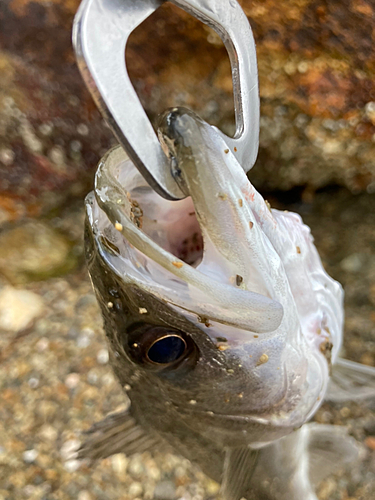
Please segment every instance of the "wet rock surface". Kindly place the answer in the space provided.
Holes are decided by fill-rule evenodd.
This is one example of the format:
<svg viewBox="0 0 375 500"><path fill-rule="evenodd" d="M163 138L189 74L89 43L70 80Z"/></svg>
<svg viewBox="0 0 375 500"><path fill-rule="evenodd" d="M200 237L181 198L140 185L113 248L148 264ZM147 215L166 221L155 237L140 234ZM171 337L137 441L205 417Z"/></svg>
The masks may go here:
<svg viewBox="0 0 375 500"><path fill-rule="evenodd" d="M0 334L0 499L5 500L63 500L174 499L200 500L217 496L218 487L187 461L162 450L154 454L145 453L131 457L116 455L91 466L77 462L72 454L81 438L80 433L108 413L129 404L126 397L118 385L109 366L100 313L84 265L79 265L74 271L65 276L19 285L11 289L13 293L29 293L43 304L43 313L33 317L33 324L22 330L2 330ZM344 350L347 358L375 366L375 263L374 259L375 233L372 216L375 211L375 197L365 194L355 196L344 190L331 189L303 199L296 193L267 196L273 206L298 211L311 226L327 270L344 284L346 292L346 326ZM373 500L375 493L375 408L373 403L350 403L333 405L325 403L314 417L318 422L348 426L351 434L363 445L364 457L347 470L326 480L319 488L319 500ZM61 214L58 225L62 228L68 225L72 239L82 234L82 206L77 204ZM9 309L18 310L18 305L8 300ZM4 280L0 294L10 286Z"/></svg>
<svg viewBox="0 0 375 500"><path fill-rule="evenodd" d="M0 274L14 284L21 284L62 274L69 271L75 267L77 259L77 250L73 242L64 235L45 222L30 220L13 227L4 230L0 235Z"/></svg>
<svg viewBox="0 0 375 500"><path fill-rule="evenodd" d="M262 113L259 157L253 176L266 189L288 189L297 185L316 189L334 183L346 186L353 192L374 192L375 186L375 83L375 49L373 24L374 6L370 0L334 1L327 3L321 0L291 0L281 3L271 0L241 0L241 4L251 22L257 45ZM71 44L72 21L79 4L78 0L46 2L42 0L3 0L0 5L0 102L0 221L9 221L44 213L74 197L83 195L91 183L97 161L114 141L84 86L76 66ZM194 109L204 118L229 133L234 131L232 88L228 57L219 37L204 25L168 2L132 34L127 45L127 63L134 86L153 122L168 106L185 105Z"/></svg>

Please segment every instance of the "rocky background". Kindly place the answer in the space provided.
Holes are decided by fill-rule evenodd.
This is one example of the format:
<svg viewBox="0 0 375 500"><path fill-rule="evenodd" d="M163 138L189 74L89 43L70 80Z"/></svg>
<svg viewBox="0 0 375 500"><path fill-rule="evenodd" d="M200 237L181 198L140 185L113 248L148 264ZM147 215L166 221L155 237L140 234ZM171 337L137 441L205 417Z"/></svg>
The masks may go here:
<svg viewBox="0 0 375 500"><path fill-rule="evenodd" d="M88 280L82 256L83 197L91 188L96 164L101 155L115 142L87 92L76 67L70 41L72 20L78 6L77 0L1 0L0 5L0 451L0 500L48 500L173 499L200 500L217 495L217 486L186 461L167 453L127 458L119 454L91 468L68 458L82 430L126 402L109 369L100 315ZM349 358L375 367L375 154L375 3L367 0L307 0L240 1L251 23L257 44L261 101L260 153L250 178L274 206L298 211L310 226L328 272L344 284L346 294L345 354ZM217 34L168 3L136 30L127 44L127 62L132 81L152 121L168 106L187 105L229 134L234 128L231 74L225 50ZM375 498L375 424L374 403L323 406L315 418L320 422L346 425L364 447L363 460L319 486L320 500L369 500Z"/></svg>

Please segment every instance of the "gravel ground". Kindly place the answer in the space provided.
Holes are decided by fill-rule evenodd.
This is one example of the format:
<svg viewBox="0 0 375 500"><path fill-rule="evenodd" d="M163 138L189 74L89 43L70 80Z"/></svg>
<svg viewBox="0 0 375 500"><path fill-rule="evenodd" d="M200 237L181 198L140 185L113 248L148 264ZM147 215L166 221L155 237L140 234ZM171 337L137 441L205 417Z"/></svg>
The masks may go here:
<svg viewBox="0 0 375 500"><path fill-rule="evenodd" d="M69 458L70 452L80 438L80 433L106 414L128 403L110 370L100 315L82 259L83 210L80 204L69 208L61 216L33 223L36 234L44 235L42 239L32 238L33 232L27 224L9 228L1 234L0 271L5 277L0 284L0 349L0 500L47 500L176 499L197 500L217 496L218 486L187 461L162 451L152 456L148 453L131 457L117 455L90 467ZM346 328L345 351L348 358L375 366L375 227L372 220L375 209L375 197L370 195L354 196L345 191L332 189L315 195L308 193L290 193L287 206L284 197L269 196L272 205L298 211L312 228L325 265L329 272L344 284L346 291ZM364 446L364 459L340 475L327 479L319 488L319 499L324 500L369 500L375 498L375 407L372 403L323 406L316 415L316 421L349 426L351 432ZM59 242L60 254L56 257L53 234ZM47 271L46 261L53 252L54 256ZM15 230L25 238L13 237Z"/></svg>

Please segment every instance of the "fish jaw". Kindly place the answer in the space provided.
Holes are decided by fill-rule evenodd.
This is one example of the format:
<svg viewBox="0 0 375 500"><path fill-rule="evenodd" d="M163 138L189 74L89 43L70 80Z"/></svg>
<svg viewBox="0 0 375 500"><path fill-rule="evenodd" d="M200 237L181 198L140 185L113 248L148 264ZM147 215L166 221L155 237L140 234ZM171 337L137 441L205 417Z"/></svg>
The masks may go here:
<svg viewBox="0 0 375 500"><path fill-rule="evenodd" d="M101 161L96 176L96 200L100 208L107 216L112 225L113 231L117 228L124 238L121 246L121 239L113 237L124 251L119 253L113 265L123 269L123 274L128 275L127 264L123 267L123 252L129 254L129 248L133 248L145 257L138 266L139 272L150 282L150 291L176 305L205 317L253 332L267 332L276 330L283 318L283 309L280 303L267 296L241 286L233 286L234 275L230 273L233 263L223 261L222 257L208 241L204 244L203 257L209 253L214 253L209 272L203 272L197 267L189 265L167 250L171 243L167 241L167 249L159 243L159 236L163 237L163 228L151 229L154 221L158 227L158 220L154 219L157 206L164 206L164 213L176 212L180 207L176 204L185 202L173 202L163 199L146 186L142 186L143 180L129 160L121 154L121 150L117 149ZM153 198L153 205L148 214L143 213L144 230L140 230L132 218L133 196L142 207L144 198L150 198L150 194ZM141 183L133 190L124 191L123 185L132 185L136 178ZM164 286L165 279L173 281L173 287ZM223 271L227 279L221 279ZM106 218L100 220L106 225ZM134 274L134 265L130 272ZM131 251L133 256L137 253Z"/></svg>
<svg viewBox="0 0 375 500"><path fill-rule="evenodd" d="M343 316L341 287L325 273L308 229L297 215L271 210L247 179L233 152L228 151L213 129L190 113L182 111L161 128L160 134L176 166L176 177L190 197L178 202L164 200L149 187L119 147L113 150L102 160L97 173L95 192L87 197L88 230L95 256L101 263L100 275L92 266L90 273L101 306L110 343L111 361L123 385L133 379L132 404L145 425L157 425L156 413L163 419L166 403L170 404L174 425L195 427L203 437L214 438L224 446L242 440L254 446L261 446L290 432L310 418L321 403L327 386L330 348L323 354L320 346L333 344L333 359L340 347ZM140 322L166 326L176 322L198 347L199 358L193 370L185 377L152 371L136 364L124 347L127 342L129 328ZM115 281L105 289L99 282L103 273ZM129 290L121 300L108 294L114 290ZM151 398L155 405L153 411L148 410ZM181 241L185 234L188 243Z"/></svg>

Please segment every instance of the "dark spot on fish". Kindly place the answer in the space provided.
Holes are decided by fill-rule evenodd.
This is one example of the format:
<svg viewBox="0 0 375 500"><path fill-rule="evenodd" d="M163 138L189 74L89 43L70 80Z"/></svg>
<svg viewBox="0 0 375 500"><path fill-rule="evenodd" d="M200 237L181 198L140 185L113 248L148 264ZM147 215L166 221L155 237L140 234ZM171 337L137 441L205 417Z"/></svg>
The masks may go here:
<svg viewBox="0 0 375 500"><path fill-rule="evenodd" d="M216 340L219 342L227 342L228 340L224 337L216 337Z"/></svg>
<svg viewBox="0 0 375 500"><path fill-rule="evenodd" d="M243 277L239 275L236 275L236 285L239 286L241 285L243 281Z"/></svg>
<svg viewBox="0 0 375 500"><path fill-rule="evenodd" d="M190 211L189 216L194 216L195 214L195 212L191 212Z"/></svg>
<svg viewBox="0 0 375 500"><path fill-rule="evenodd" d="M328 340L326 340L320 344L319 348L322 353L326 359L328 364L330 373L331 373L332 367L331 361L332 355L333 343Z"/></svg>
<svg viewBox="0 0 375 500"><path fill-rule="evenodd" d="M202 256L203 244L203 239L201 234L195 231L192 235L184 239L179 245L176 250L175 255L184 262L191 265L195 264Z"/></svg>
<svg viewBox="0 0 375 500"><path fill-rule="evenodd" d="M203 324L207 327L210 327L211 325L209 321L209 318L208 318L204 316L198 316L198 321Z"/></svg>
<svg viewBox="0 0 375 500"><path fill-rule="evenodd" d="M143 211L140 206L139 203L131 198L129 193L127 193L127 196L129 201L131 205L130 216L130 218L135 225L139 228L142 228L143 222Z"/></svg>

